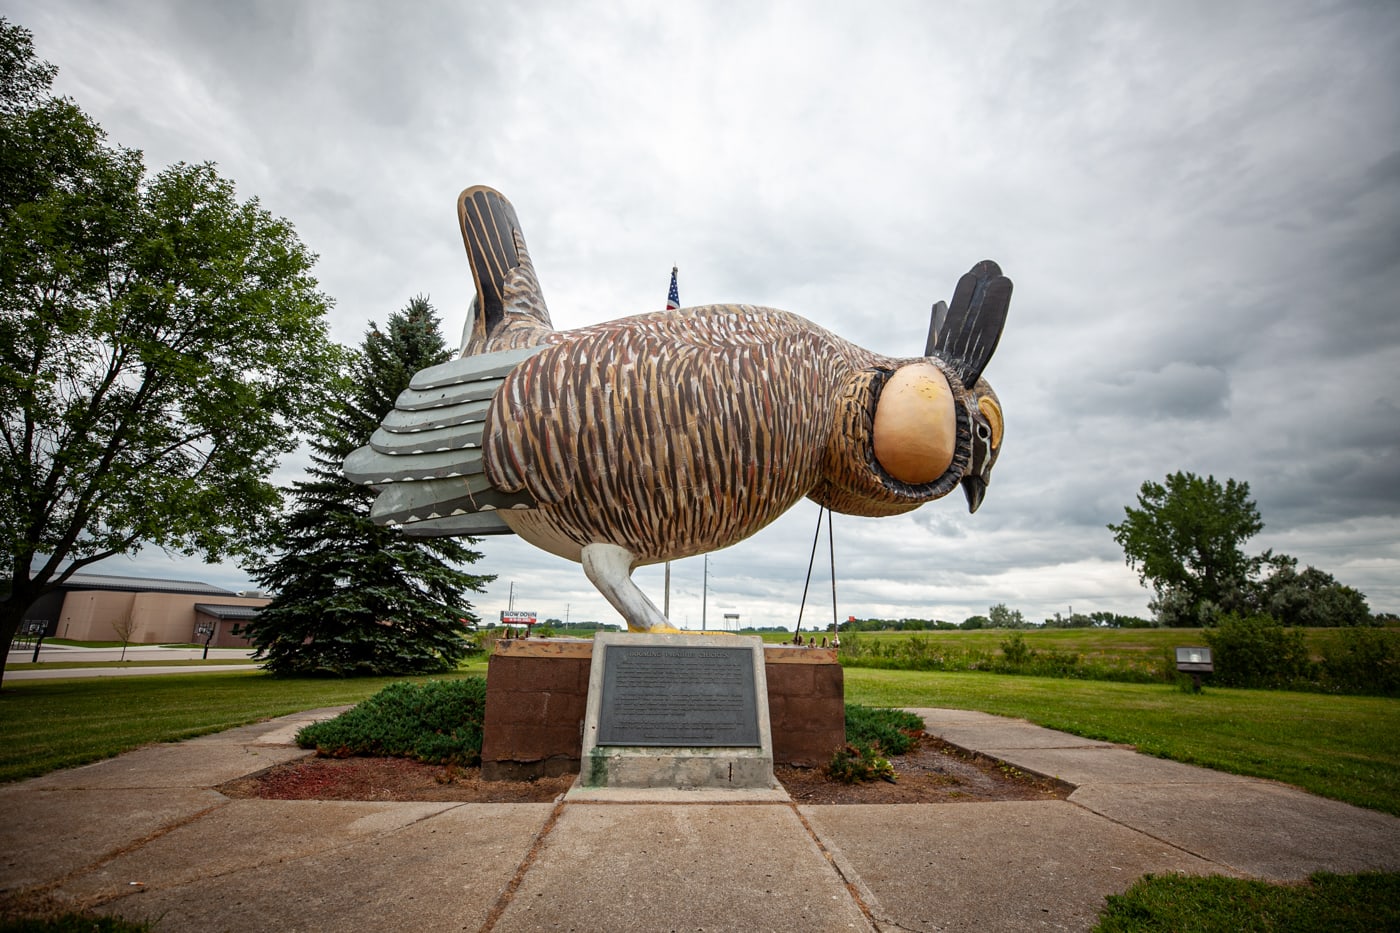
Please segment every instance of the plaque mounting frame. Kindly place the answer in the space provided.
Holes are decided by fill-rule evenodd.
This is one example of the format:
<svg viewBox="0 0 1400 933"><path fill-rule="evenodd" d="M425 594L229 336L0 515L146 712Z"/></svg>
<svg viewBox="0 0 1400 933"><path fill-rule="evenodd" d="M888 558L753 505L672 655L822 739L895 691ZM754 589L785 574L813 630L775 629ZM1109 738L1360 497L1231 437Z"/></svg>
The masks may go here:
<svg viewBox="0 0 1400 933"><path fill-rule="evenodd" d="M773 757L764 654L761 638L749 636L657 635L634 633L600 633L595 637L583 734L580 788L718 788L739 789L778 788L772 769ZM600 737L609 654L618 647L635 659L637 650L695 652L697 658L718 648L747 654L746 671L738 685L750 695L739 712L744 715L752 708L757 730L757 741L750 744L698 744L693 741L680 741L682 729L670 732L671 744L661 744L662 738L632 735L633 744L618 744L617 735ZM658 671L653 671L633 686L642 686L635 699L644 699L648 690L661 690L654 682ZM716 706L734 714L734 703L721 699ZM736 733L729 733L727 740L734 742ZM616 702L616 693L605 698Z"/></svg>

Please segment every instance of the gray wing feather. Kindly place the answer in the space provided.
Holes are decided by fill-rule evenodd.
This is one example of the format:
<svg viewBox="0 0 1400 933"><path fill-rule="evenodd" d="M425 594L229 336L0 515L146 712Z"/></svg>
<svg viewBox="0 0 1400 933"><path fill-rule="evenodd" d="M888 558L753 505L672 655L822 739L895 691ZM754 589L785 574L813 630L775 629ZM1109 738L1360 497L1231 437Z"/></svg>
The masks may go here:
<svg viewBox="0 0 1400 933"><path fill-rule="evenodd" d="M395 484L386 488L376 499L370 514L377 523L393 525L412 523L468 513L489 512L530 503L527 496L500 493L494 489L484 475Z"/></svg>
<svg viewBox="0 0 1400 933"><path fill-rule="evenodd" d="M391 433L408 434L433 430L454 425L484 421L491 404L490 398L418 412L402 411L397 408L386 415L381 425L382 429Z"/></svg>
<svg viewBox="0 0 1400 933"><path fill-rule="evenodd" d="M475 535L512 533L496 513L502 509L535 507L535 500L526 493L507 494L497 491L486 476L481 446L486 419L493 397L512 368L545 348L538 346L459 358L418 372L367 445L352 452L344 461L344 473L351 481L375 487L379 493L370 514L378 524L397 526L406 534L418 536Z"/></svg>
<svg viewBox="0 0 1400 933"><path fill-rule="evenodd" d="M357 449L348 456L344 464L345 475L353 482L369 485L376 485L449 478L484 472L481 449L475 449L395 456L381 453L367 446Z"/></svg>
<svg viewBox="0 0 1400 933"><path fill-rule="evenodd" d="M410 389L422 391L485 379L501 379L520 363L544 349L543 345L474 355L451 360L422 370L415 374L410 382Z"/></svg>
<svg viewBox="0 0 1400 933"><path fill-rule="evenodd" d="M481 446L484 422L477 421L430 430L405 433L393 433L382 429L376 430L370 440L370 446L377 452L393 456L397 456L476 448Z"/></svg>
<svg viewBox="0 0 1400 933"><path fill-rule="evenodd" d="M494 511L449 516L444 518L425 520L402 526L401 530L406 536L417 537L435 537L459 535L481 536L495 534L510 534L514 533Z"/></svg>

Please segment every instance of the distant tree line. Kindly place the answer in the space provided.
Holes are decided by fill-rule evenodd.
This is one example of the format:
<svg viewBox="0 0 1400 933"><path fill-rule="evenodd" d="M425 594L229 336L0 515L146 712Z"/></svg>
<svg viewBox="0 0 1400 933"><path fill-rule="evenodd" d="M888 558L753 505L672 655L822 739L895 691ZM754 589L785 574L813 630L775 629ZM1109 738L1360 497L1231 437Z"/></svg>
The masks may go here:
<svg viewBox="0 0 1400 933"><path fill-rule="evenodd" d="M1079 628L1097 627L1122 628L1148 628L1157 625L1154 621L1102 611L1087 614L1075 613L1065 618L1058 613L1038 624L1026 619L1021 611L1009 608L1003 602L990 607L986 615L973 615L956 624L948 621L909 618L899 619L853 619L840 624L840 632L963 630L992 629Z"/></svg>

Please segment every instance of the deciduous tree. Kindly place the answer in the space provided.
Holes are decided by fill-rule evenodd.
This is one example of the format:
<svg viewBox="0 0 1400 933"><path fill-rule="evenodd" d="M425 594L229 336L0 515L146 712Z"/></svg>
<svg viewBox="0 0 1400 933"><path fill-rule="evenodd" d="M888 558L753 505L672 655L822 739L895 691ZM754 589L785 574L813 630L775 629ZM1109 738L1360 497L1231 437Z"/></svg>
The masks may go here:
<svg viewBox="0 0 1400 933"><path fill-rule="evenodd" d="M1126 517L1122 523L1108 526L1118 544L1123 547L1127 564L1137 570L1141 581L1152 586L1157 597L1153 607L1165 624L1202 624L1213 612L1240 610L1247 604L1249 580L1260 561L1245 554L1241 545L1264 527L1257 508L1249 496L1249 484L1229 479L1222 485L1211 475L1203 479L1192 473L1178 472L1168 475L1165 484L1148 481L1141 484L1137 508L1125 507Z"/></svg>
<svg viewBox="0 0 1400 933"><path fill-rule="evenodd" d="M990 607L988 615L990 626L994 628L1015 629L1028 627L1023 614L1020 610L1009 609L1003 602Z"/></svg>
<svg viewBox="0 0 1400 933"><path fill-rule="evenodd" d="M287 222L264 211L255 199L243 201L211 165L175 165L147 179L139 152L107 144L103 131L72 102L49 94L55 68L35 60L30 32L0 18L0 488L0 538L4 541L8 587L0 603L0 642L7 645L31 604L83 566L150 544L215 560L242 549L280 499L268 477L309 413L322 407L319 389L328 380L337 350L326 338L327 301L310 274L314 259Z"/></svg>

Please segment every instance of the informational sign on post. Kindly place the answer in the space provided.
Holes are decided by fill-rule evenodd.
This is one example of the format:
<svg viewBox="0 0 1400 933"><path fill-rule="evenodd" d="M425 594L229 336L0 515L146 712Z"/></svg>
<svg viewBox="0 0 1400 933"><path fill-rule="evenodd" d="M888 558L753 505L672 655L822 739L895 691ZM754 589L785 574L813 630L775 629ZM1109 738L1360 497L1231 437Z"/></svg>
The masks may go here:
<svg viewBox="0 0 1400 933"><path fill-rule="evenodd" d="M522 625L528 627L532 627L536 622L537 617L535 612L529 611L505 610L500 613L500 620L502 625L511 626Z"/></svg>

